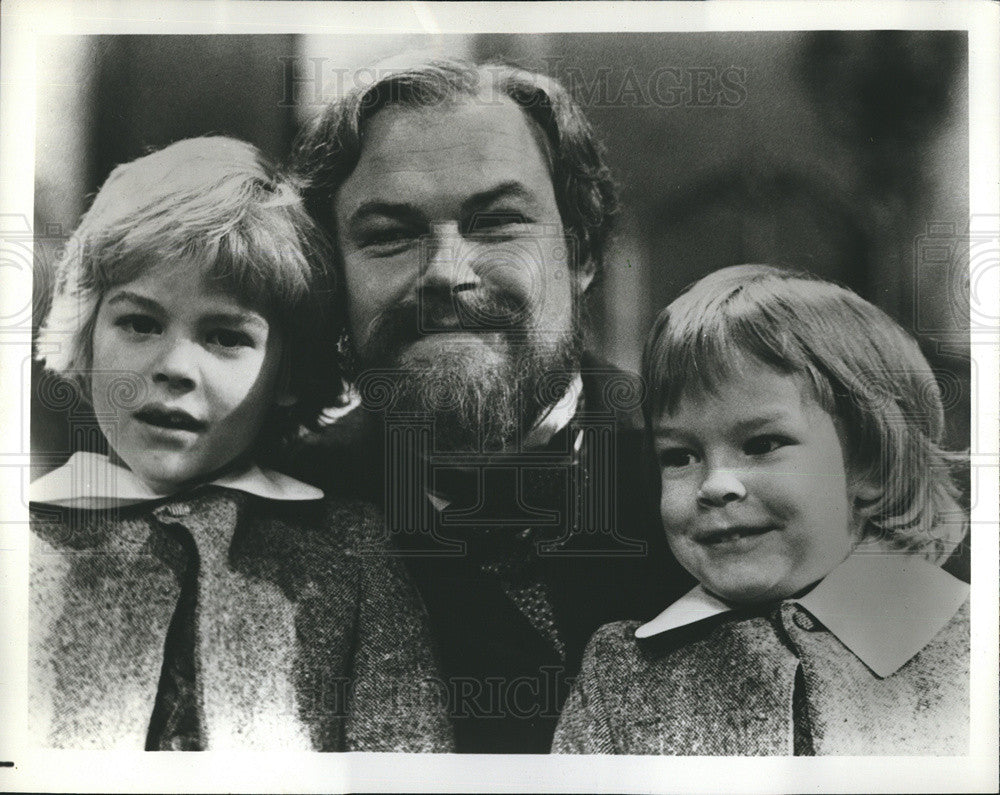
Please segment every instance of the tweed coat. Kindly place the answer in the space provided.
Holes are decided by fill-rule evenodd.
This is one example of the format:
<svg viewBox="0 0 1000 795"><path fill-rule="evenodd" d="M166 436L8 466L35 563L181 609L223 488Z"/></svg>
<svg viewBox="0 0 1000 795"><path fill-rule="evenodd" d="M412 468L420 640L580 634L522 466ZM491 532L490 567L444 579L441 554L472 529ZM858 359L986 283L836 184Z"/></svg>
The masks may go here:
<svg viewBox="0 0 1000 795"><path fill-rule="evenodd" d="M615 620L652 616L695 584L668 551L653 494L656 476L645 448L640 402L643 390L638 378L585 355L581 369L582 394L547 442L501 455L462 456L470 483L456 488L448 456L429 455L422 466L406 465L422 432L407 416L395 416L390 407L356 409L316 438L305 440L282 468L329 491L364 497L385 507L386 529L426 604L446 681L458 752L481 753L549 753L560 710L579 667L587 641L602 624ZM431 485L448 500L437 502L427 491Z"/></svg>
<svg viewBox="0 0 1000 795"><path fill-rule="evenodd" d="M31 503L29 650L29 731L38 746L77 749L162 749L181 748L287 750L446 751L452 748L451 731L437 692L437 672L427 632L424 608L401 568L383 553L376 511L365 504L332 501L280 502L214 485L159 500L98 511ZM188 633L195 674L180 689L189 688L197 737L170 736L170 714L185 697L171 686L178 639Z"/></svg>
<svg viewBox="0 0 1000 795"><path fill-rule="evenodd" d="M638 622L618 622L601 627L589 644L580 675L561 716L553 744L553 752L604 754L741 755L953 755L969 753L969 605L963 584L953 587L945 582L947 597L918 616L906 615L906 605L930 603L918 594L899 593L896 605L875 603L870 594L857 593L855 602L881 614L865 627L842 601L829 603L825 611L805 599L790 599L755 610L716 612L695 622L637 639ZM934 635L910 657L905 645L920 633ZM840 637L818 618L817 612L838 629ZM869 561L876 571L883 564Z"/></svg>

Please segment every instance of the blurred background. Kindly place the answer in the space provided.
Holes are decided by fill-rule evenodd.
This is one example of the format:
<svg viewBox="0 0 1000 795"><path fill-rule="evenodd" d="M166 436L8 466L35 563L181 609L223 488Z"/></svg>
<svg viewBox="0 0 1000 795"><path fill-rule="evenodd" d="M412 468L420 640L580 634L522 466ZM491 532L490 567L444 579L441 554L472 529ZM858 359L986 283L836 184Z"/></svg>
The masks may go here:
<svg viewBox="0 0 1000 795"><path fill-rule="evenodd" d="M375 60L405 50L420 49L484 60L501 59L560 78L576 94L603 143L621 191L621 215L606 261L605 280L589 299L590 347L615 365L637 370L644 337L653 317L687 284L715 268L747 261L799 266L849 285L915 333L946 389L949 446L961 450L969 447L968 246L958 242L969 228L966 33L944 31L808 32L415 36L129 36L53 37L39 47L37 80L35 325L44 315L56 252L113 166L181 138L218 132L247 140L282 161L300 125L351 84L370 81ZM35 368L31 434L38 474L57 465L74 449L93 442L93 425L81 420L86 408L49 385Z"/></svg>

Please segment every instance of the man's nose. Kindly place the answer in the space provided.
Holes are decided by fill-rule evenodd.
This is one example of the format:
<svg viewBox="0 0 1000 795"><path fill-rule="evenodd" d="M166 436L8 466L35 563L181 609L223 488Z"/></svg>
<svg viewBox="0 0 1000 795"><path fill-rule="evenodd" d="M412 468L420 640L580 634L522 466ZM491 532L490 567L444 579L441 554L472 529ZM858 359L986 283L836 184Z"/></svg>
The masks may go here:
<svg viewBox="0 0 1000 795"><path fill-rule="evenodd" d="M183 393L194 389L197 383L198 357L200 346L193 340L185 338L175 338L163 336L158 355L152 364L152 383L166 387L170 392Z"/></svg>
<svg viewBox="0 0 1000 795"><path fill-rule="evenodd" d="M739 470L714 466L708 470L697 495L698 503L705 507L722 507L732 502L736 502L745 498L747 493Z"/></svg>
<svg viewBox="0 0 1000 795"><path fill-rule="evenodd" d="M476 270L476 262L477 244L463 237L456 221L433 225L423 250L423 259L421 275L421 289L453 293L480 287L481 280Z"/></svg>

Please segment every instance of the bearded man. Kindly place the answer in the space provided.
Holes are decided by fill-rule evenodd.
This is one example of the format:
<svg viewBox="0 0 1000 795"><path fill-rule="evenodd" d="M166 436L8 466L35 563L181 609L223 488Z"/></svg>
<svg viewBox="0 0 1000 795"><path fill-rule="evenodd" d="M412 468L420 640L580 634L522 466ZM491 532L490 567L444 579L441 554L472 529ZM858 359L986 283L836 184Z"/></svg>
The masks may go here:
<svg viewBox="0 0 1000 795"><path fill-rule="evenodd" d="M402 555L428 609L447 681L442 683L461 752L547 753L557 718L591 633L604 622L626 618L650 618L692 584L665 548L641 427L641 387L636 378L596 361L582 350L581 300L600 274L614 203L612 184L597 142L579 107L555 80L506 66L437 60L383 70L375 83L356 89L331 105L299 139L295 157L309 211L336 243L348 330L343 348L363 405L297 447L289 461L293 472L331 491L366 497L385 508L387 542Z"/></svg>

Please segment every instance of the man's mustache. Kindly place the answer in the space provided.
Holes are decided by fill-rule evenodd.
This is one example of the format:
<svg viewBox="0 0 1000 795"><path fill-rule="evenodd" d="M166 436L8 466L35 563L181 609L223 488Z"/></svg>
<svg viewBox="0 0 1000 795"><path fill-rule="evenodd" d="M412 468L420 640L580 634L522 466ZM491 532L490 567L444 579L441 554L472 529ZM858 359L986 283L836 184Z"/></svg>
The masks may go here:
<svg viewBox="0 0 1000 795"><path fill-rule="evenodd" d="M368 343L368 353L380 358L397 352L401 346L414 341L428 334L451 332L458 330L477 332L523 332L529 328L530 310L527 302L507 293L479 289L455 290L449 293L436 289L420 292L415 300L400 302L385 309L374 321Z"/></svg>

